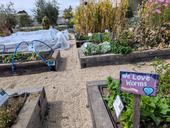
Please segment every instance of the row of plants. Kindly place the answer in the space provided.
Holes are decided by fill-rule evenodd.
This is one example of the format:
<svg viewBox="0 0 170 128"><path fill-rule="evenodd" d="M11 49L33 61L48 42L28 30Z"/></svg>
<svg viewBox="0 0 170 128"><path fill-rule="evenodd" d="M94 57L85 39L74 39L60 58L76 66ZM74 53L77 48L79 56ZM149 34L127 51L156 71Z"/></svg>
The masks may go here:
<svg viewBox="0 0 170 128"><path fill-rule="evenodd" d="M120 36L122 38L117 39L113 39L113 35L110 33L93 33L93 34L89 36L83 35L76 35L76 39L79 40L84 40L85 42L81 47L82 50L85 55L89 55L104 54L108 53L121 54L128 54L132 52L135 48L135 47L131 45L130 47L129 42L128 37L129 39L132 35L125 33Z"/></svg>
<svg viewBox="0 0 170 128"><path fill-rule="evenodd" d="M141 106L140 110L141 116L140 124L141 124L140 128L169 128L170 126L170 83L169 85L170 79L170 66L164 62L158 59L153 64L155 70L160 76L158 88L158 95L155 97L142 96L140 101ZM118 80L113 80L112 77L108 77L107 82L107 87L108 93L104 95L104 99L107 103L108 108L112 111L114 112L113 106L113 102L118 94L120 96L125 107L118 121L123 127L124 128L132 128L133 120L133 114L134 96L130 94L120 92L120 88L119 86L120 84Z"/></svg>
<svg viewBox="0 0 170 128"><path fill-rule="evenodd" d="M35 53L34 52L30 53L24 54L20 52L17 52L15 56L14 57L15 62L23 62L32 61L41 60L41 58ZM5 63L3 64L8 63L12 63L13 56L12 52L11 54L2 56L0 56L0 63ZM44 58L48 60L48 58L49 60L51 56L45 52L40 52L39 54Z"/></svg>
<svg viewBox="0 0 170 128"><path fill-rule="evenodd" d="M88 56L89 55L105 54L107 53L122 54L128 54L132 52L133 50L132 48L127 45L127 43L123 42L119 43L121 42L118 40L115 41L113 42L114 41L110 42L104 42L99 44L89 43L91 42L83 44L81 48L84 54Z"/></svg>

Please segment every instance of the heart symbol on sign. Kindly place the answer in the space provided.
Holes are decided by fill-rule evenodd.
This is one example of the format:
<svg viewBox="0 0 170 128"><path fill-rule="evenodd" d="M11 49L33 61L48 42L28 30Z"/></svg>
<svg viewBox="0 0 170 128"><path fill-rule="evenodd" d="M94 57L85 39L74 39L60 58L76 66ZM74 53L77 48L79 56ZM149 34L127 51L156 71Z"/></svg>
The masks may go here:
<svg viewBox="0 0 170 128"><path fill-rule="evenodd" d="M151 87L144 87L144 91L145 95L150 96L154 91L155 90Z"/></svg>

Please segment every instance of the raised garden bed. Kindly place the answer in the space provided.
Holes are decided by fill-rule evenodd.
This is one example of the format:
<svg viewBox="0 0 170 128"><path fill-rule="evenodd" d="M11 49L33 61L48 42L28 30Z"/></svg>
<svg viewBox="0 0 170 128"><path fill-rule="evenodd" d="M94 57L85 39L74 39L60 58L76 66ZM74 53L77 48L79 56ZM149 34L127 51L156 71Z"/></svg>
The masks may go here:
<svg viewBox="0 0 170 128"><path fill-rule="evenodd" d="M80 48L78 51L78 55L80 62L81 69L82 68L98 66L103 66L107 65L120 64L131 63L145 61L150 61L156 57L163 59L167 59L170 58L170 48L164 48L166 49L155 50L137 51L131 53L126 55L116 54L106 54L96 55L86 56Z"/></svg>
<svg viewBox="0 0 170 128"><path fill-rule="evenodd" d="M93 127L96 128L123 128L123 125L121 124L121 120L117 120L116 116L113 110L112 110L108 107L108 103L106 99L105 99L108 95L109 91L107 87L107 81L93 81L91 82L87 82L87 87L88 101L91 112L91 115L93 123ZM162 123L160 123L159 126L155 126L155 123L151 122L150 123L151 119L146 117L145 119L141 120L141 127L139 128L144 128L143 124L144 125L147 125L147 128L161 128L163 127L168 128L170 127L170 123L167 122L169 121ZM158 112L160 114L162 113L160 111L164 110L165 112L167 109L166 107L166 110L162 108L161 109L158 107L162 106L160 105L161 103L163 107L166 104L162 104L163 98L160 104L158 101L159 105L154 103L156 102L154 101L150 103L151 104L155 104L154 113L152 114L156 114L158 113L155 113L158 108L161 110ZM128 111L129 119L132 114L133 116L133 110L129 113ZM150 107L149 104L145 104L147 105L144 107L148 106L147 109ZM126 112L125 116L127 113L127 111L124 112ZM166 115L167 117L170 115ZM155 120L154 120L155 122L157 121ZM147 111L146 109L145 112ZM116 91L115 93L117 93ZM142 103L144 103L143 101ZM151 113L150 111L149 113ZM123 118L125 118L124 116ZM158 118L157 116L156 118Z"/></svg>
<svg viewBox="0 0 170 128"><path fill-rule="evenodd" d="M0 124L1 128L42 128L45 117L47 105L47 101L45 91L43 87L38 87L40 88L30 88L14 91L14 90L7 93L10 95L12 95L10 99L8 99L8 103L7 101L0 110L0 111L4 113L2 118L2 115L0 119ZM8 116L3 116L6 114Z"/></svg>
<svg viewBox="0 0 170 128"><path fill-rule="evenodd" d="M95 81L91 82L87 82L87 86L88 102L91 112L91 115L93 123L93 128L116 128L116 124L115 123L111 118L109 114L110 114L104 102L103 103L103 99L100 92L99 87L106 86L106 81Z"/></svg>
<svg viewBox="0 0 170 128"><path fill-rule="evenodd" d="M15 62L16 60L15 64L16 68L16 73L27 69L31 69L33 70L37 68L46 68L48 69L47 63L46 65L40 58L33 60L28 60L30 54L33 54L31 53L23 53L25 54L20 56L18 60L16 58ZM12 68L11 57L10 59L11 54L9 55L10 54L6 54L2 57L1 55L0 58L0 68L1 72L0 74L4 74L2 73L7 71L10 72L11 72ZM60 51L54 51L54 53L45 58L47 62L52 63L51 66L52 67L51 70L55 70L55 72L58 68L59 62L61 57L60 55ZM6 55L7 60L4 60L7 62L2 62L5 61L1 58L5 57ZM43 58L45 54L49 54L49 52L44 52L43 55L44 53Z"/></svg>

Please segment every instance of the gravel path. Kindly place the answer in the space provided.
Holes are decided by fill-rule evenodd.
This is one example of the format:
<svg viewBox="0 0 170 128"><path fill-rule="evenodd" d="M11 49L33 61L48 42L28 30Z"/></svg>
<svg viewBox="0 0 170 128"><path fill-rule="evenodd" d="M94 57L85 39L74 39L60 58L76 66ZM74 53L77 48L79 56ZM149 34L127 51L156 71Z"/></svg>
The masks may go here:
<svg viewBox="0 0 170 128"><path fill-rule="evenodd" d="M49 103L49 114L46 123L45 128L92 128L92 124L89 109L86 107L87 103L86 85L86 81L98 80L102 80L106 79L110 75L115 78L119 78L119 71L121 70L140 71L151 72L153 69L149 64L141 66L141 67L134 65L129 64L125 65L108 66L80 69L79 63L77 55L77 50L75 45L75 41L71 41L72 46L69 50L61 52L62 60L60 67L58 72L49 72L30 75L19 76L7 77L0 78L0 87L3 87L5 89L16 89L25 86L44 86L46 90L47 96Z"/></svg>

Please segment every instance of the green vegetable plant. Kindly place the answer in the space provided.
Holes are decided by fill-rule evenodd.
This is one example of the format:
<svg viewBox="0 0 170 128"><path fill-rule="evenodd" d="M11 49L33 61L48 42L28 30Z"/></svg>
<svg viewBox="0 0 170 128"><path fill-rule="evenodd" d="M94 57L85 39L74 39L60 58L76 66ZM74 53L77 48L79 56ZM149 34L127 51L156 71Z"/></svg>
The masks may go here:
<svg viewBox="0 0 170 128"><path fill-rule="evenodd" d="M17 52L15 56L14 57L15 62L21 62L34 61L42 59L41 58L33 52L32 53L24 54L20 52ZM4 57L0 56L0 63L11 63L13 58L13 54L11 52L11 54L3 56ZM39 54L46 59L49 59L51 56L45 52L40 52Z"/></svg>
<svg viewBox="0 0 170 128"><path fill-rule="evenodd" d="M74 37L76 37L76 40L89 40L89 37L86 35L82 35L78 34Z"/></svg>
<svg viewBox="0 0 170 128"><path fill-rule="evenodd" d="M84 54L87 55L105 54L107 53L122 54L128 54L132 52L133 51L132 47L128 46L128 44L126 40L118 41L120 40L117 40L113 41L111 43L109 42L104 42L99 44L87 43L87 46L86 47L82 46L81 49L82 49Z"/></svg>
<svg viewBox="0 0 170 128"><path fill-rule="evenodd" d="M112 39L111 34L109 33L93 33L92 37L90 38L90 42L93 42L98 44L103 42L107 42L105 41L110 42L112 41Z"/></svg>
<svg viewBox="0 0 170 128"><path fill-rule="evenodd" d="M111 52L117 54L128 54L132 52L134 50L129 46L128 45L128 44L126 40L122 40L122 41L117 40L111 43L111 48L112 48Z"/></svg>
<svg viewBox="0 0 170 128"><path fill-rule="evenodd" d="M161 83L166 82L166 79L163 79L160 81L158 95L155 97L142 96L141 99L141 110L140 108L141 114L141 123L140 121L141 128L169 128L170 124L170 98L167 98L162 91L163 87L164 89L164 84ZM112 111L114 111L113 107L113 103L117 95L119 95L120 96L125 107L118 121L122 124L123 128L132 128L133 126L133 114L134 96L131 94L125 93L121 93L120 91L119 84L120 84L118 80L114 80L112 77L108 77L107 80L107 85L108 95L106 96L104 96L104 100L107 102L108 108ZM160 64L164 65L161 67L166 67L166 65L161 63L159 60L159 62L157 61L155 65L158 63L160 67ZM170 85L168 84L170 83L166 83L166 86ZM165 73L167 72L166 69L168 68L165 68Z"/></svg>
<svg viewBox="0 0 170 128"><path fill-rule="evenodd" d="M154 62L153 61L152 65L157 73L160 75L159 81L159 85L158 87L159 91L162 95L169 96L170 98L170 69L169 64L165 62L165 61L158 58L156 58Z"/></svg>

